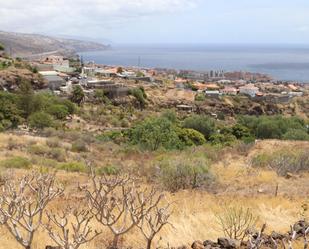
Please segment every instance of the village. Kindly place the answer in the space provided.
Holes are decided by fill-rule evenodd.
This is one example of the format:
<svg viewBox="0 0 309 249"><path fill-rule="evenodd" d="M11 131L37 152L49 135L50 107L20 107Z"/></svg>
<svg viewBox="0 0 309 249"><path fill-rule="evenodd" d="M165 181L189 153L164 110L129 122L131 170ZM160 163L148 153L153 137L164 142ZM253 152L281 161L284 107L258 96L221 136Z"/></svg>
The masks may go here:
<svg viewBox="0 0 309 249"><path fill-rule="evenodd" d="M97 88L103 90L105 95L113 99L127 96L130 89L139 86L143 86L146 88L151 88L155 87L165 89L166 98L170 100L175 100L175 104L178 109L191 110L190 102L208 99L219 99L223 96L245 96L249 98L253 101L263 101L271 103L287 103L295 97L301 97L308 94L309 90L309 85L296 82L281 81L273 80L270 76L258 73L213 71L203 73L191 71L163 69L153 69L133 67L112 66L100 65L90 62L85 63L81 60L71 60L67 59L62 56L51 55L30 62L33 67L37 68L39 74L43 76L47 83L46 86L56 94L62 96L68 96L72 92L74 85L79 85L90 99Z"/></svg>

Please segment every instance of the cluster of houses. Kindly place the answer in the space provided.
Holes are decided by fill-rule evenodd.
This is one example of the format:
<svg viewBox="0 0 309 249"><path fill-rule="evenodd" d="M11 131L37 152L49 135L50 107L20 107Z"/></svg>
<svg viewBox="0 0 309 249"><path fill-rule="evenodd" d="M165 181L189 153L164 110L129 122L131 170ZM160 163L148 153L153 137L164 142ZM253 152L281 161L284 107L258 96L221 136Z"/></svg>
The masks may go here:
<svg viewBox="0 0 309 249"><path fill-rule="evenodd" d="M56 93L63 94L69 94L73 90L73 86L77 84L81 86L85 92L91 93L98 89L102 89L112 97L125 96L129 92L130 83L135 82L142 82L152 84L162 84L164 79L174 80L174 88L190 89L200 93L204 93L206 97L213 98L217 98L223 95L244 95L258 99L290 99L290 98L303 95L304 91L301 85L296 84L280 83L272 81L267 75L255 73L246 73L238 72L226 73L222 71L213 71L206 73L201 73L190 71L180 71L164 69L146 69L131 67L118 67L98 65L94 63L88 63L85 65L79 65L82 71L77 72L76 67L71 66L69 60L61 56L50 55L37 61L32 62L48 83L48 87ZM187 77L179 77L184 74Z"/></svg>
<svg viewBox="0 0 309 249"><path fill-rule="evenodd" d="M289 99L293 97L299 97L303 96L305 88L302 85L289 83L283 84L279 84L275 82L265 82L251 83L245 80L238 80L222 79L215 82L191 82L187 79L181 78L176 78L174 82L176 88L189 89L200 93L204 93L208 97L212 97L217 98L223 95L245 95L251 98L259 98L268 100L270 95L274 98L283 99Z"/></svg>
<svg viewBox="0 0 309 249"><path fill-rule="evenodd" d="M117 97L126 96L129 91L128 82L140 82L140 81L148 83L162 83L162 82L154 78L156 71L149 69L142 69L130 68L114 67L97 65L93 63L89 63L86 65L79 65L81 70L78 72L76 68L71 66L69 60L61 56L52 55L36 61L31 62L38 70L47 83L48 88L58 95L67 95L72 92L74 85L79 85L83 88L84 92L89 94L94 93L95 89L102 89L105 93L111 97Z"/></svg>

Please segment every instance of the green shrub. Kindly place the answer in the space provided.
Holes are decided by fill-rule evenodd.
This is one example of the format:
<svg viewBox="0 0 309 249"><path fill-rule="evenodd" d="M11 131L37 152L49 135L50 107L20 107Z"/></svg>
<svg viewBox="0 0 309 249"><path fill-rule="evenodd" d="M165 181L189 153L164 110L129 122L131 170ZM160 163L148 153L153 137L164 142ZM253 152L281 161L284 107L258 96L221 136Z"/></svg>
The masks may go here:
<svg viewBox="0 0 309 249"><path fill-rule="evenodd" d="M38 129L43 129L47 127L52 127L54 124L54 120L52 116L44 112L37 112L33 114L29 117L29 123L30 127Z"/></svg>
<svg viewBox="0 0 309 249"><path fill-rule="evenodd" d="M116 175L120 173L120 169L118 167L111 165L107 165L109 166L101 167L96 169L96 173L99 175Z"/></svg>
<svg viewBox="0 0 309 249"><path fill-rule="evenodd" d="M205 101L206 99L206 97L204 93L197 93L195 96L195 101Z"/></svg>
<svg viewBox="0 0 309 249"><path fill-rule="evenodd" d="M41 155L43 156L48 154L49 150L49 148L45 146L37 145L33 145L29 147L28 150L29 153L37 155Z"/></svg>
<svg viewBox="0 0 309 249"><path fill-rule="evenodd" d="M282 135L282 131L278 123L277 123L270 121L263 121L257 125L256 134L258 138L263 139L280 139Z"/></svg>
<svg viewBox="0 0 309 249"><path fill-rule="evenodd" d="M284 134L282 138L285 140L294 140L305 141L309 141L309 134L303 129L290 129Z"/></svg>
<svg viewBox="0 0 309 249"><path fill-rule="evenodd" d="M146 104L146 99L147 97L143 88L134 88L129 91L129 93L133 96L134 96L139 103L142 109L143 108L144 108Z"/></svg>
<svg viewBox="0 0 309 249"><path fill-rule="evenodd" d="M307 171L309 170L309 156L306 150L300 150L282 149L272 153L266 153L258 155L251 159L251 163L253 167L262 167L271 169L277 172L277 174L281 176L285 176L289 173L297 173Z"/></svg>
<svg viewBox="0 0 309 249"><path fill-rule="evenodd" d="M176 131L176 127L172 122L165 118L148 118L138 124L130 130L129 135L130 142L135 145L139 145L143 149L155 151L161 148L170 150L171 149L176 149L181 147L181 142Z"/></svg>
<svg viewBox="0 0 309 249"><path fill-rule="evenodd" d="M160 172L159 179L161 184L168 190L174 192L183 189L197 188L205 185L211 181L211 175L209 171L208 161L202 158L184 158L178 159L176 160L169 160L161 162L160 167Z"/></svg>
<svg viewBox="0 0 309 249"><path fill-rule="evenodd" d="M88 151L87 144L82 140L80 139L76 141L72 144L72 146L71 150L74 152L86 152Z"/></svg>
<svg viewBox="0 0 309 249"><path fill-rule="evenodd" d="M214 121L206 116L205 116L194 115L184 120L183 127L186 128L194 129L194 130L198 131L204 135L205 139L207 139L208 140L211 135L215 132L215 125Z"/></svg>
<svg viewBox="0 0 309 249"><path fill-rule="evenodd" d="M217 145L231 146L232 145L237 141L237 139L234 135L230 134L221 134L217 133L219 134L214 134L210 136L209 140L210 140L212 144Z"/></svg>
<svg viewBox="0 0 309 249"><path fill-rule="evenodd" d="M69 100L62 100L61 103L62 105L66 106L67 109L69 114L74 114L76 111L76 105Z"/></svg>
<svg viewBox="0 0 309 249"><path fill-rule="evenodd" d="M57 165L57 169L62 170L64 170L68 172L86 172L87 170L86 166L84 166L86 165L80 162L69 162L67 163L62 163Z"/></svg>
<svg viewBox="0 0 309 249"><path fill-rule="evenodd" d="M245 137L250 137L253 135L249 132L251 131L246 127L240 124L237 124L232 127L232 133L237 139L241 139Z"/></svg>
<svg viewBox="0 0 309 249"><path fill-rule="evenodd" d="M166 110L162 112L161 116L162 118L166 118L167 119L173 123L177 123L178 119L177 117L177 113L173 110Z"/></svg>
<svg viewBox="0 0 309 249"><path fill-rule="evenodd" d="M68 107L64 105L59 104L55 104L55 105L50 106L47 110L48 113L52 115L57 119L63 120L64 119L68 116L69 112Z"/></svg>
<svg viewBox="0 0 309 249"><path fill-rule="evenodd" d="M26 169L29 169L31 167L31 163L27 158L16 156L2 161L0 164L1 167L8 168Z"/></svg>
<svg viewBox="0 0 309 249"><path fill-rule="evenodd" d="M58 160L56 161L61 162L65 161L66 157L66 155L65 151L61 148L53 148L48 152L48 156L53 159Z"/></svg>
<svg viewBox="0 0 309 249"><path fill-rule="evenodd" d="M179 138L184 145L186 146L201 145L207 142L203 135L199 132L195 130L191 129L183 128L184 129L179 128L177 131Z"/></svg>
<svg viewBox="0 0 309 249"><path fill-rule="evenodd" d="M262 116L258 117L250 116L242 116L238 118L238 124L239 124L248 128L251 134L254 134L257 138L264 139L282 139L284 134L285 134L290 130L306 130L305 122L301 119L296 117L269 116Z"/></svg>
<svg viewBox="0 0 309 249"><path fill-rule="evenodd" d="M119 144L123 143L127 141L127 139L122 132L118 131L108 131L101 134L96 137L99 141L105 142L112 141L117 144Z"/></svg>
<svg viewBox="0 0 309 249"><path fill-rule="evenodd" d="M60 142L58 138L56 137L52 137L54 138L50 138L46 140L46 145L50 147L51 148L55 148L60 147Z"/></svg>

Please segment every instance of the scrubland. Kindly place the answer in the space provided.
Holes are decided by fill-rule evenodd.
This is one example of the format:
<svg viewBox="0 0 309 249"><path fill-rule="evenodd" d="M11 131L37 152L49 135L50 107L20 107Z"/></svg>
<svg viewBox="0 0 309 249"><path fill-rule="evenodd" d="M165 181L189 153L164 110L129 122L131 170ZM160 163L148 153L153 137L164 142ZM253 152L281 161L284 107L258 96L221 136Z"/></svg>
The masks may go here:
<svg viewBox="0 0 309 249"><path fill-rule="evenodd" d="M289 226L308 214L303 209L304 205L309 203L309 172L299 172L283 176L277 174L276 171L266 165L257 167L251 162L259 155L267 153L274 154L278 151L285 151L298 150L309 151L309 142L305 142L270 140L257 141L250 145L237 145L230 147L211 147L203 145L178 151L142 151L136 148L120 146L112 142L96 142L90 137L68 133L64 135L55 134L43 136L2 133L0 137L0 149L1 175L16 179L31 171L45 172L52 172L57 171L57 179L65 188L64 196L51 202L47 209L55 211L69 206L87 209L85 196L78 186L88 186L89 178L86 162L90 162L101 173L113 174L118 172L131 173L138 177L143 188L155 187L165 194L165 201L172 203L172 212L169 222L154 239L153 248L161 248L176 247L184 245L190 246L193 241L210 239L214 240L223 235L216 218L224 206L228 205L239 206L250 209L258 218L257 227L267 224L267 232L275 231L284 233L289 230ZM180 189L176 191L169 191L158 174L158 165L165 160L182 161L188 158L195 160L202 160L208 167L208 183L194 188ZM106 248L113 238L110 231L95 221L91 221L91 226L95 229L102 231L101 235L89 243L81 247L86 249ZM125 248L145 248L145 241L137 229L133 229L122 237L119 243ZM2 225L0 229L0 248L22 248ZM32 248L37 249L54 244L41 227L35 236Z"/></svg>

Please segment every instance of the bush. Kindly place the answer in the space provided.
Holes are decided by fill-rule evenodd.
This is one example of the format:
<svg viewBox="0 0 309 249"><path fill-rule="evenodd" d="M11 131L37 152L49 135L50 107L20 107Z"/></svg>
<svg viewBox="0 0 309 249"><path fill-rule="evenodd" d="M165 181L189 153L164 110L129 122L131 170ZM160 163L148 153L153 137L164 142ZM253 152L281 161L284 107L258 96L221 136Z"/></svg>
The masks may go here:
<svg viewBox="0 0 309 249"><path fill-rule="evenodd" d="M167 119L173 123L177 123L178 119L177 118L177 113L173 110L166 110L162 112L161 116L162 118L166 118Z"/></svg>
<svg viewBox="0 0 309 249"><path fill-rule="evenodd" d="M29 123L30 127L38 129L43 129L47 127L52 127L54 124L54 120L52 116L44 112L37 112L33 114L29 117Z"/></svg>
<svg viewBox="0 0 309 249"><path fill-rule="evenodd" d="M66 157L66 154L64 150L60 148L52 148L48 153L48 155L49 157L58 161L61 162L65 161Z"/></svg>
<svg viewBox="0 0 309 249"><path fill-rule="evenodd" d="M290 118L279 116L262 116L258 117L248 116L240 116L237 123L248 128L251 134L254 134L257 138L264 139L282 139L283 135L287 133L290 130L306 130L305 121L299 118L295 117Z"/></svg>
<svg viewBox="0 0 309 249"><path fill-rule="evenodd" d="M64 105L57 104L55 105L50 106L47 110L48 113L52 115L57 119L63 120L64 119L68 116L69 112L68 107Z"/></svg>
<svg viewBox="0 0 309 249"><path fill-rule="evenodd" d="M176 131L176 127L172 122L165 118L148 118L131 129L129 133L129 138L131 143L139 146L144 149L154 151L160 148L168 149L168 150L172 149L176 149L181 147L181 142Z"/></svg>
<svg viewBox="0 0 309 249"><path fill-rule="evenodd" d="M297 173L307 171L309 170L309 156L306 150L296 150L286 149L282 149L272 153L268 153L260 154L251 159L251 163L253 167L258 167L269 168L275 171L279 176L285 176L289 173Z"/></svg>
<svg viewBox="0 0 309 249"><path fill-rule="evenodd" d="M10 168L25 169L29 169L31 167L31 163L27 158L16 156L2 161L0 164L1 167Z"/></svg>
<svg viewBox="0 0 309 249"><path fill-rule="evenodd" d="M120 169L117 167L112 165L108 165L110 166L101 167L97 169L96 168L96 173L99 175L116 175L120 173Z"/></svg>
<svg viewBox="0 0 309 249"><path fill-rule="evenodd" d="M144 90L141 88L135 88L131 89L129 93L136 98L136 99L139 103L142 109L143 108L144 108L146 104L146 99L147 97Z"/></svg>
<svg viewBox="0 0 309 249"><path fill-rule="evenodd" d="M46 140L46 145L50 147L51 148L56 148L60 146L60 142L58 138L54 137L55 138L51 138Z"/></svg>
<svg viewBox="0 0 309 249"><path fill-rule="evenodd" d="M294 140L305 141L309 141L309 135L305 130L301 129L290 129L284 134L282 138L285 140Z"/></svg>
<svg viewBox="0 0 309 249"><path fill-rule="evenodd" d="M72 146L71 150L74 152L86 152L88 151L87 144L82 140L80 139L78 140L72 144Z"/></svg>
<svg viewBox="0 0 309 249"><path fill-rule="evenodd" d="M188 129L184 128L184 129L179 128L177 131L179 138L184 145L186 146L201 145L205 143L206 143L206 139L204 137L201 133L197 131L192 129Z"/></svg>
<svg viewBox="0 0 309 249"><path fill-rule="evenodd" d="M202 158L185 158L182 160L169 160L161 163L160 168L160 175L159 177L160 181L167 190L174 192L183 189L195 188L200 187L206 184L212 178L209 172L208 161Z"/></svg>
<svg viewBox="0 0 309 249"><path fill-rule="evenodd" d="M126 142L127 140L123 133L119 131L108 131L101 134L96 137L99 141L105 142L112 141L117 144L120 144Z"/></svg>
<svg viewBox="0 0 309 249"><path fill-rule="evenodd" d="M237 140L237 139L234 135L230 134L212 134L209 139L213 145L219 145L230 146L234 144Z"/></svg>
<svg viewBox="0 0 309 249"><path fill-rule="evenodd" d="M205 139L207 139L208 140L211 135L215 132L215 124L213 120L205 116L194 115L184 120L183 127L186 128L194 129L194 130L198 131L204 135Z"/></svg>
<svg viewBox="0 0 309 249"><path fill-rule="evenodd" d="M264 121L260 123L259 123L256 130L256 134L258 138L263 139L280 139L282 135L282 131L278 123L277 123L270 121Z"/></svg>
<svg viewBox="0 0 309 249"><path fill-rule="evenodd" d="M258 217L254 215L250 209L246 209L242 207L225 207L222 213L218 214L217 217L217 221L219 225L224 233L225 236L231 239L233 239L243 241L248 234L248 231L254 229L256 224L258 220Z"/></svg>
<svg viewBox="0 0 309 249"><path fill-rule="evenodd" d="M29 153L37 155L41 155L43 156L48 154L49 150L49 148L45 146L37 145L33 145L29 147L28 150Z"/></svg>
<svg viewBox="0 0 309 249"><path fill-rule="evenodd" d="M86 166L85 165L85 164L78 162L69 162L67 163L62 163L57 165L57 169L62 170L64 170L68 172L86 172L87 170Z"/></svg>
<svg viewBox="0 0 309 249"><path fill-rule="evenodd" d="M195 101L205 101L206 99L206 97L204 93L197 93L195 96Z"/></svg>
<svg viewBox="0 0 309 249"><path fill-rule="evenodd" d="M245 137L250 137L253 135L249 132L251 131L246 127L240 124L237 124L232 127L232 133L237 139L241 139Z"/></svg>

